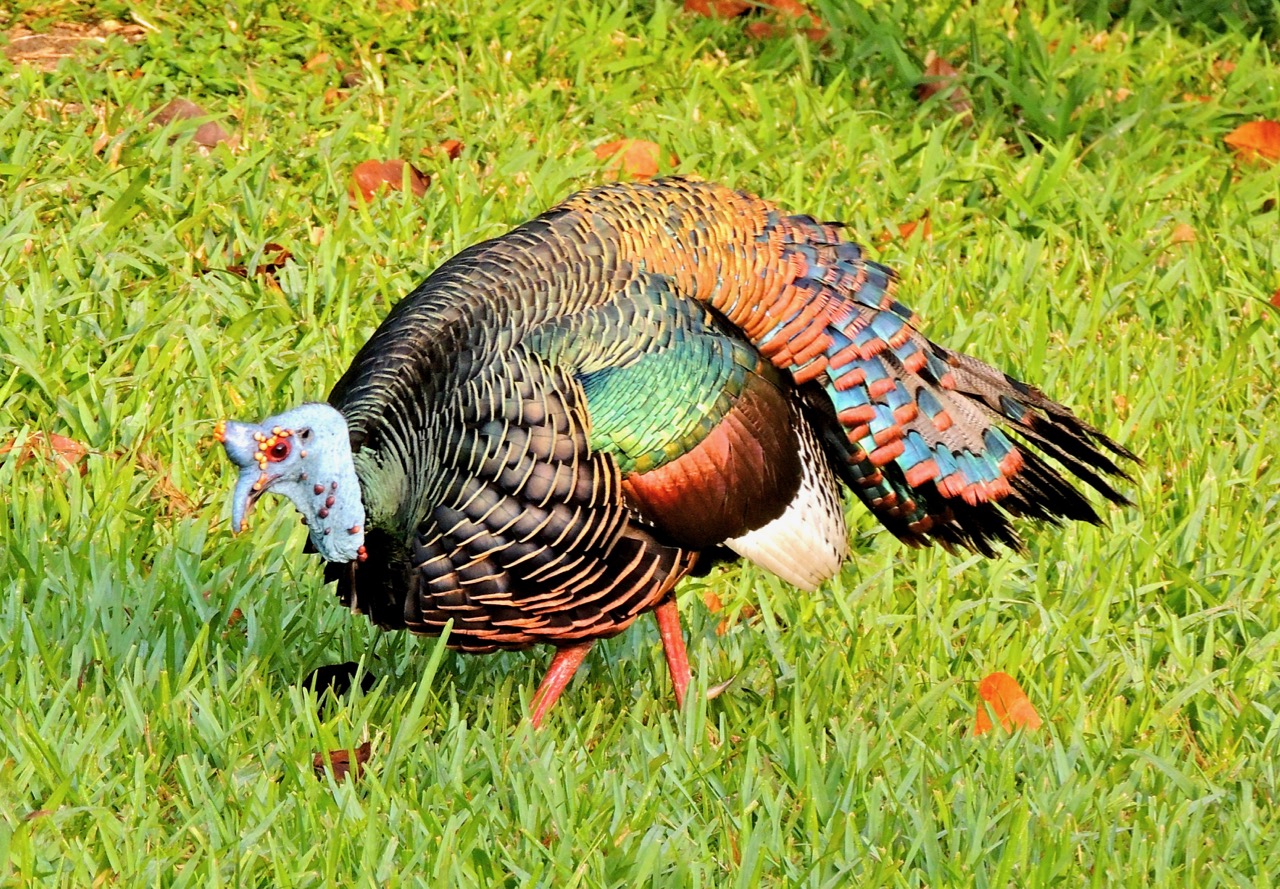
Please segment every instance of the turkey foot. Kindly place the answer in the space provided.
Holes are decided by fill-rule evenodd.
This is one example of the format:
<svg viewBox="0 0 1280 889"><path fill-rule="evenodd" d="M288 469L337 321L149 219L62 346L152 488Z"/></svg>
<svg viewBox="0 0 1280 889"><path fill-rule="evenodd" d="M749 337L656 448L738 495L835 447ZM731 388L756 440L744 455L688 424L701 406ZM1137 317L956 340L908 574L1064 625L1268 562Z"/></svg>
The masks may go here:
<svg viewBox="0 0 1280 889"><path fill-rule="evenodd" d="M540 728L542 720L566 687L590 650L592 642L588 641L564 647L558 649L546 673L533 698L534 709L530 722L535 729Z"/></svg>
<svg viewBox="0 0 1280 889"><path fill-rule="evenodd" d="M683 708L687 690L691 680L691 671L680 624L676 601L673 595L658 606L654 611L673 685L678 709Z"/></svg>

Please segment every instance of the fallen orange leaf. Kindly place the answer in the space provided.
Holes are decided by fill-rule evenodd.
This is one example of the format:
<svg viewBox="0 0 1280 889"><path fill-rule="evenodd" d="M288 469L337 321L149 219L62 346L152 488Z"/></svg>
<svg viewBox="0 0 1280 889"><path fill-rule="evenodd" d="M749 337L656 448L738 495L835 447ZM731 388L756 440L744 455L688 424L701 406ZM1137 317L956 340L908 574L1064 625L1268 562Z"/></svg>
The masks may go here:
<svg viewBox="0 0 1280 889"><path fill-rule="evenodd" d="M799 0L761 0L757 5L775 14L772 20L758 21L748 24L745 29L746 34L755 39L771 39L799 31L814 42L824 41L829 33L820 16Z"/></svg>
<svg viewBox="0 0 1280 889"><path fill-rule="evenodd" d="M747 24L744 29L747 36L757 40L768 40L777 38L785 35L786 31L780 24L770 21L754 21Z"/></svg>
<svg viewBox="0 0 1280 889"><path fill-rule="evenodd" d="M1271 295L1270 304L1276 308L1280 308L1280 288L1277 288L1275 292Z"/></svg>
<svg viewBox="0 0 1280 889"><path fill-rule="evenodd" d="M750 622L757 614L755 607L750 605L743 605L736 615L732 615L724 618L719 622L715 631L717 635L723 636L733 628L739 620Z"/></svg>
<svg viewBox="0 0 1280 889"><path fill-rule="evenodd" d="M302 69L309 72L324 66L330 62L331 58L330 54L322 51L318 53L303 64Z"/></svg>
<svg viewBox="0 0 1280 889"><path fill-rule="evenodd" d="M1198 239L1195 230L1189 225L1185 223L1179 223L1173 230L1171 236L1171 244L1193 243Z"/></svg>
<svg viewBox="0 0 1280 889"><path fill-rule="evenodd" d="M27 439L21 452L17 457L17 466L22 466L34 453L40 453L45 459L55 461L59 469L66 470L78 467L80 474L84 475L88 468L82 462L89 452L89 447L76 440L54 433L35 432ZM15 441L11 441L0 446L0 458L8 454L15 448Z"/></svg>
<svg viewBox="0 0 1280 889"><path fill-rule="evenodd" d="M342 781L349 776L358 779L371 755L371 741L366 741L353 751L349 751L344 749L315 754L313 760L313 770L317 777L322 777L327 767L331 768L335 781ZM351 759L351 752L355 753L355 758Z"/></svg>
<svg viewBox="0 0 1280 889"><path fill-rule="evenodd" d="M459 158L464 147L463 143L459 140L455 139L447 139L437 145L423 147L420 152L423 156L429 156L437 154L442 154L451 160L455 160Z"/></svg>
<svg viewBox="0 0 1280 889"><path fill-rule="evenodd" d="M919 229L923 239L932 240L932 231L930 218L927 212L919 219L898 224L896 236L892 229L887 229L879 236L882 243L891 241L896 237L903 240L907 240Z"/></svg>
<svg viewBox="0 0 1280 889"><path fill-rule="evenodd" d="M292 253L281 245L273 242L267 242L263 247L260 261L255 268L257 274L265 276L272 275L282 269L292 258ZM243 278L248 277L248 267L242 263L226 266L225 271ZM234 259L243 260L243 256L237 255Z"/></svg>
<svg viewBox="0 0 1280 889"><path fill-rule="evenodd" d="M350 192L353 198L358 191L367 203L380 192L401 190L406 166L408 167L408 178L409 186L415 196L421 197L425 194L431 179L398 157L387 161L369 160L358 164L353 171Z"/></svg>
<svg viewBox="0 0 1280 889"><path fill-rule="evenodd" d="M1274 160L1280 160L1280 123L1269 120L1261 120L1243 124L1223 138L1241 157L1248 158L1259 156Z"/></svg>
<svg viewBox="0 0 1280 889"><path fill-rule="evenodd" d="M754 4L748 0L684 0L684 11L706 17L729 18L737 17L751 9Z"/></svg>
<svg viewBox="0 0 1280 889"><path fill-rule="evenodd" d="M965 87L960 83L958 70L948 62L930 50L926 56L926 64L921 80L916 87L915 93L918 101L923 102L940 93L944 93L949 105L958 116L971 112L972 105Z"/></svg>
<svg viewBox="0 0 1280 889"><path fill-rule="evenodd" d="M454 139L449 139L442 142L439 147L451 160L456 160L460 155L464 146L460 140Z"/></svg>
<svg viewBox="0 0 1280 889"><path fill-rule="evenodd" d="M953 87L959 71L943 58L930 51L928 55L922 79L916 88L917 99L924 101L941 91Z"/></svg>
<svg viewBox="0 0 1280 889"><path fill-rule="evenodd" d="M658 172L662 149L655 143L642 140L622 139L599 146L593 151L599 160L614 158L608 169L616 176L621 171L636 179L646 179L655 176ZM674 154L670 154L668 160L669 165L674 166L679 162Z"/></svg>
<svg viewBox="0 0 1280 889"><path fill-rule="evenodd" d="M1005 731L1011 732L1017 728L1038 729L1042 724L1041 718L1016 680L1004 672L995 672L983 678L979 684L978 691L985 705L979 703L972 734L978 736L990 731L994 727L988 712L988 706Z"/></svg>
<svg viewBox="0 0 1280 889"><path fill-rule="evenodd" d="M713 613L723 610L723 603L715 592L711 590L706 590L703 594L703 598L704 604L709 611Z"/></svg>
<svg viewBox="0 0 1280 889"><path fill-rule="evenodd" d="M930 240L932 236L931 223L929 216L926 214L922 219L908 222L899 225L899 237L905 240L910 238L913 233L919 228L923 239Z"/></svg>

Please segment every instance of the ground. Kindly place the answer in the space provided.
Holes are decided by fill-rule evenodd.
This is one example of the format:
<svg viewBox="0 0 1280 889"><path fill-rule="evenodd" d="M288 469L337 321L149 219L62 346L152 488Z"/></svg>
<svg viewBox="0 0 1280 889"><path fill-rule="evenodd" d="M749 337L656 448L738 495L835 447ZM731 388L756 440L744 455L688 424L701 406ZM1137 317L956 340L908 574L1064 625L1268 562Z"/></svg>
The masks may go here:
<svg viewBox="0 0 1280 889"><path fill-rule="evenodd" d="M1280 603L1275 594L1280 493L1277 325L1280 173L1224 141L1237 127L1275 114L1275 20L1261 6L1173 3L1121 5L906 0L813 4L825 28L759 35L760 14L721 21L658 2L381 2L338 14L329 3L18 3L0 22L9 39L0 68L0 491L0 881L22 885L1019 886L1269 886L1280 880ZM726 182L822 218L841 219L903 278L902 299L922 314L931 335L1033 380L1142 456L1126 508L1107 509L1105 527L1023 527L1029 550L992 559L904 549L855 509L854 559L818 594L801 594L757 570L733 568L681 588L697 692L737 677L720 696L676 713L652 621L598 647L539 734L522 722L547 653L465 658L408 635L382 636L332 601L290 508L260 508L249 535L228 530L229 466L211 438L218 417L258 417L324 394L389 307L446 256L528 218L574 190L616 174L594 149L625 138L655 142L659 166ZM998 670L1014 676L1045 720L1042 728L972 734L981 678ZM378 684L324 707L295 684L317 665L364 660ZM351 177L360 162L401 158L418 168L393 178L415 188L353 199ZM314 755L370 743L360 775L315 774ZM179 97L199 106L190 119L156 112ZM922 102L924 71L947 78L958 73Z"/></svg>

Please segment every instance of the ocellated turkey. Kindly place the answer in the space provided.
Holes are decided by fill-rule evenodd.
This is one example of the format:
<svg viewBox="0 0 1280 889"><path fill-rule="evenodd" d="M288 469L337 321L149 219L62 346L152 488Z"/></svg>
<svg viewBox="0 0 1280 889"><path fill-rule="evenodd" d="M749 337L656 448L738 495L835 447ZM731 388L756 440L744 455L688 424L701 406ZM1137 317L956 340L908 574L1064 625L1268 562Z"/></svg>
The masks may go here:
<svg viewBox="0 0 1280 889"><path fill-rule="evenodd" d="M501 237L475 245L448 260L391 311L322 404L307 404L255 424L225 422L217 433L240 473L232 508L237 531L254 500L267 490L288 496L298 508L341 600L382 627L438 635L452 621L448 644L475 653L547 644L558 650L535 700L532 722L539 724L595 640L619 634L645 612L655 611L678 702L683 702L691 676L676 612L676 582L724 554L743 556L796 586L812 590L839 570L848 553L843 491L847 489L905 544L965 547L990 555L996 543L1019 546L1010 518L1098 522L1098 516L1065 471L1117 504L1128 502L1108 481L1133 454L1033 387L920 335L913 313L896 299L896 276L846 237L844 230L725 187L684 178L588 189Z"/></svg>

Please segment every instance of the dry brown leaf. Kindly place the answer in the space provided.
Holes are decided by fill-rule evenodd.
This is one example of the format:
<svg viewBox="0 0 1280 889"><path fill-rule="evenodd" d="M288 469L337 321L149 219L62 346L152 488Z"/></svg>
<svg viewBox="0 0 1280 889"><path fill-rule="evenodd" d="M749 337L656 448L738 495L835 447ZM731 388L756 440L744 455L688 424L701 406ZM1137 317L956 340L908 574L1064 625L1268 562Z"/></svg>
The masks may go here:
<svg viewBox="0 0 1280 889"><path fill-rule="evenodd" d="M745 33L754 39L770 39L800 32L813 41L820 42L826 39L829 33L820 16L800 0L684 0L684 10L689 13L706 17L728 19L742 16L754 10L766 11L770 14L767 19L750 22L744 28Z"/></svg>
<svg viewBox="0 0 1280 889"><path fill-rule="evenodd" d="M190 120L209 116L208 112L190 100L180 97L174 99L154 112L153 123L163 126L177 120ZM234 149L237 141L216 121L209 120L199 125L193 134L193 141L202 147L211 148L220 143L226 143Z"/></svg>
<svg viewBox="0 0 1280 889"><path fill-rule="evenodd" d="M1225 77L1231 74L1236 68L1236 63L1230 60L1220 59L1214 61L1211 67L1213 73L1221 77Z"/></svg>
<svg viewBox="0 0 1280 889"><path fill-rule="evenodd" d="M772 9L781 19L786 20L791 29L799 29L810 41L821 42L827 38L829 31L820 15L800 0L764 0L764 4Z"/></svg>
<svg viewBox="0 0 1280 889"><path fill-rule="evenodd" d="M80 442L62 435L37 431L28 437L16 459L18 468L24 465L34 454L38 454L46 460L52 461L63 471L77 468L82 477L88 470L83 461L90 451L88 446ZM0 444L0 458L15 450L16 438L4 444Z"/></svg>
<svg viewBox="0 0 1280 889"><path fill-rule="evenodd" d="M757 5L767 10L772 14L767 19L749 23L744 29L747 35L755 39L772 39L789 35L798 32L815 42L821 42L827 39L829 31L820 16L799 0L761 0Z"/></svg>
<svg viewBox="0 0 1280 889"><path fill-rule="evenodd" d="M1042 719L1016 680L1005 672L995 672L983 678L979 685L978 691L983 703L979 703L972 732L976 736L989 732L994 727L987 711L988 707L1005 731L1011 732L1017 728L1039 729L1042 724Z"/></svg>
<svg viewBox="0 0 1280 889"><path fill-rule="evenodd" d="M327 767L331 768L335 781L343 781L349 776L358 780L371 756L371 741L366 741L354 750L355 758L351 758L352 751L344 749L315 754L313 761L313 770L318 778L322 778Z"/></svg>
<svg viewBox="0 0 1280 889"><path fill-rule="evenodd" d="M1240 158L1250 159L1261 157L1272 160L1280 160L1280 123L1270 120L1260 120L1243 124L1223 138L1234 150Z"/></svg>
<svg viewBox="0 0 1280 889"><path fill-rule="evenodd" d="M755 4L749 0L685 0L683 8L686 12L706 17L731 18L741 15L752 9Z"/></svg>
<svg viewBox="0 0 1280 889"><path fill-rule="evenodd" d="M1196 231L1189 225L1185 223L1180 223L1174 227L1170 237L1171 244L1194 243L1197 239Z"/></svg>
<svg viewBox="0 0 1280 889"><path fill-rule="evenodd" d="M318 53L303 64L302 69L309 72L323 67L331 61L331 55L327 52L321 52Z"/></svg>
<svg viewBox="0 0 1280 889"><path fill-rule="evenodd" d="M95 140L92 150L95 155L103 155L103 160L112 168L118 166L120 156L125 143L123 139L118 139L117 135L106 131L104 122L104 130Z"/></svg>
<svg viewBox="0 0 1280 889"><path fill-rule="evenodd" d="M282 269L292 258L292 253L278 243L268 242L263 247L260 260L254 269L255 274L263 276L271 276ZM237 263L227 266L224 270L243 278L247 278L249 274L248 267L240 262L245 258L241 255L236 255Z"/></svg>
<svg viewBox="0 0 1280 889"><path fill-rule="evenodd" d="M594 149L595 156L601 160L611 160L607 170L616 178L620 172L636 179L648 179L658 174L662 150L656 143L642 140L622 139L599 146ZM673 153L668 155L668 166L675 166L679 160Z"/></svg>
<svg viewBox="0 0 1280 889"><path fill-rule="evenodd" d="M713 613L720 612L723 608L723 604L721 600L715 592L711 590L706 590L703 594L703 601L706 608Z"/></svg>
<svg viewBox="0 0 1280 889"><path fill-rule="evenodd" d="M930 216L926 213L921 219L907 222L899 225L898 230L899 237L903 240L908 240L918 229L923 239L928 240L932 240L932 232Z"/></svg>
<svg viewBox="0 0 1280 889"><path fill-rule="evenodd" d="M757 612L756 608L751 605L743 605L736 615L732 615L721 620L717 626L716 631L717 635L723 636L737 624L739 620L749 622L756 616Z"/></svg>
<svg viewBox="0 0 1280 889"><path fill-rule="evenodd" d="M907 240L918 230L924 240L932 240L932 231L930 215L927 211L919 219L899 224L896 233L891 229L886 229L880 236L880 243L886 243L896 239Z"/></svg>
<svg viewBox="0 0 1280 889"><path fill-rule="evenodd" d="M193 136L193 141L197 144L207 148L212 148L220 143L226 143L230 146L234 146L235 140L217 121L208 121L199 126Z"/></svg>
<svg viewBox="0 0 1280 889"><path fill-rule="evenodd" d="M454 139L447 139L437 145L424 147L420 153L425 156L431 156L439 154L444 154L449 160L455 160L459 158L465 145L460 140Z"/></svg>
<svg viewBox="0 0 1280 889"><path fill-rule="evenodd" d="M1207 94L1195 94L1187 92L1183 92L1182 97L1183 101L1187 102L1206 103L1212 101L1213 97Z"/></svg>
<svg viewBox="0 0 1280 889"><path fill-rule="evenodd" d="M380 193L401 190L407 167L409 188L417 198L425 195L431 178L400 158L387 160L369 160L358 164L352 173L352 180L349 191L353 199L359 193L367 203Z"/></svg>
<svg viewBox="0 0 1280 889"><path fill-rule="evenodd" d="M754 21L749 23L743 28L748 37L758 40L768 40L786 36L789 32L783 25L774 21Z"/></svg>
<svg viewBox="0 0 1280 889"><path fill-rule="evenodd" d="M926 56L926 65L920 82L916 87L916 96L919 102L924 102L942 92L955 114L960 115L971 113L972 105L967 90L959 80L959 71L948 62L930 50Z"/></svg>
<svg viewBox="0 0 1280 889"><path fill-rule="evenodd" d="M154 110L154 123L162 126L170 123L175 120L188 120L208 116L207 112L200 106L186 98L176 97L163 106Z"/></svg>
<svg viewBox="0 0 1280 889"><path fill-rule="evenodd" d="M764 0L762 5L782 15L794 18L809 16L816 21L817 16L802 0Z"/></svg>
<svg viewBox="0 0 1280 889"><path fill-rule="evenodd" d="M829 33L828 29L822 26L797 28L793 25L782 25L766 21L751 23L745 29L748 35L756 39L771 39L786 36L792 33L801 33L809 40L819 44L825 41Z"/></svg>
<svg viewBox="0 0 1280 889"><path fill-rule="evenodd" d="M129 43L141 42L146 32L140 25L123 23L110 19L99 22L71 22L55 24L39 34L19 26L7 32L8 43L3 48L4 55L14 64L27 64L43 71L53 71L63 59L72 57L82 50L103 45L110 37L115 36Z"/></svg>
<svg viewBox="0 0 1280 889"><path fill-rule="evenodd" d="M153 499L160 499L165 503L167 514L189 516L195 514L201 507L172 482L171 478L159 460L145 453L135 453L134 458L139 467L157 479L152 489Z"/></svg>

